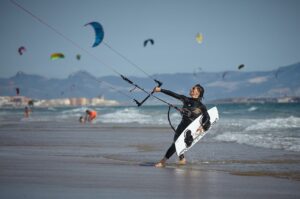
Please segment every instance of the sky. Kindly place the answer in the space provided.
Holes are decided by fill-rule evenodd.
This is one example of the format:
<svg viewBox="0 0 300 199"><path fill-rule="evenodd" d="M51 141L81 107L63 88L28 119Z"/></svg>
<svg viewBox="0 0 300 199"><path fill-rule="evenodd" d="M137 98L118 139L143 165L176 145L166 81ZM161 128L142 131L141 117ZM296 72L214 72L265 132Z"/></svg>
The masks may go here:
<svg viewBox="0 0 300 199"><path fill-rule="evenodd" d="M116 75L116 71L129 76L144 76L145 74L130 64L105 45L101 44L93 49L95 33L91 26L84 26L87 22L96 21L102 24L105 33L103 41L124 57L130 60L148 74L169 73L192 73L196 71L219 72L234 70L241 64L245 65L244 71L264 71L275 70L279 67L296 63L300 61L300 1L296 0L156 0L32 0L14 0L37 17L33 17L15 5L9 0L0 0L0 57L0 77L10 77L21 71L30 74L36 74L51 78L64 78L77 71L84 70L98 77L108 75ZM65 59L50 61L50 55L56 52L64 53ZM156 44L143 47L143 41L151 37ZM197 43L195 38L197 33L202 33L204 39L201 44ZM26 52L21 56L17 53L20 46L26 46ZM55 32L50 28L39 22L40 19L57 31ZM77 54L81 54L81 60L76 59Z"/></svg>

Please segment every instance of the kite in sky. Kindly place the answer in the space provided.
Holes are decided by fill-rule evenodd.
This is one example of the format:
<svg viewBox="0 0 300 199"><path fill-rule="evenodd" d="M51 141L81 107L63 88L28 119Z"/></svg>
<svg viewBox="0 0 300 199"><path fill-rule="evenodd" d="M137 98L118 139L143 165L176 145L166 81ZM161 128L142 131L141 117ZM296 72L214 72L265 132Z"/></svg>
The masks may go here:
<svg viewBox="0 0 300 199"><path fill-rule="evenodd" d="M64 58L65 57L64 54L60 53L53 53L52 55L51 53L51 58L50 56L51 60L55 60Z"/></svg>
<svg viewBox="0 0 300 199"><path fill-rule="evenodd" d="M26 50L27 49L23 46L22 46L18 48L18 52L20 55L24 55L23 54Z"/></svg>
<svg viewBox="0 0 300 199"><path fill-rule="evenodd" d="M145 40L143 44L145 48L147 46L149 42L150 43L153 45L154 45L154 40L152 39L149 39Z"/></svg>
<svg viewBox="0 0 300 199"><path fill-rule="evenodd" d="M242 64L238 66L238 68L239 70L243 68L244 68L244 64Z"/></svg>
<svg viewBox="0 0 300 199"><path fill-rule="evenodd" d="M103 41L104 37L104 32L103 28L101 24L97 22L91 22L86 24L85 25L85 26L90 25L92 26L95 32L95 39L94 43L92 47L96 47L97 46Z"/></svg>
<svg viewBox="0 0 300 199"><path fill-rule="evenodd" d="M203 42L203 37L202 33L197 33L196 37L196 41L200 44Z"/></svg>

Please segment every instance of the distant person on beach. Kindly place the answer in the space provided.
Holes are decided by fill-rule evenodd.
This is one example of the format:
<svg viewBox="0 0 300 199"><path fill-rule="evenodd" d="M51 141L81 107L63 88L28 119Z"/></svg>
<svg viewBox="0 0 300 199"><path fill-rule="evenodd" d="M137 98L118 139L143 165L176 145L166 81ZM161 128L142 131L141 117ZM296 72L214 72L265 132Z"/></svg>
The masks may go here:
<svg viewBox="0 0 300 199"><path fill-rule="evenodd" d="M27 118L30 116L31 110L27 105L24 109L24 117Z"/></svg>
<svg viewBox="0 0 300 199"><path fill-rule="evenodd" d="M91 122L97 117L97 112L94 110L86 110L86 114L84 119L85 123L86 121Z"/></svg>
<svg viewBox="0 0 300 199"><path fill-rule="evenodd" d="M210 126L210 117L207 111L207 110L206 106L202 104L202 100L204 93L204 88L199 84L197 84L190 89L190 93L188 94L192 97L183 96L185 95L180 95L171 91L163 89L159 87L155 87L153 91L154 92L161 92L165 94L175 98L183 102L183 111L184 109L187 114L182 114L182 119L176 130L174 137L173 142L167 151L164 157L159 162L155 164L155 167L164 167L166 163L167 160L176 152L175 143L175 142L187 126L199 116L203 113L203 118L199 128L198 127L198 131L202 132L207 130ZM183 165L186 164L186 160L183 154L179 156L179 164Z"/></svg>

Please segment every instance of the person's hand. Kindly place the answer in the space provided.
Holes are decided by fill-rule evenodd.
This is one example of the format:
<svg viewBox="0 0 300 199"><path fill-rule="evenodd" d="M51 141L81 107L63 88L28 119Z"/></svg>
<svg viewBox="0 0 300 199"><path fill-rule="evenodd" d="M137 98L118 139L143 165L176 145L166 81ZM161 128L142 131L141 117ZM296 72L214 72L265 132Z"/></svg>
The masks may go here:
<svg viewBox="0 0 300 199"><path fill-rule="evenodd" d="M204 130L202 126L199 126L199 127L196 132L200 134L204 132Z"/></svg>
<svg viewBox="0 0 300 199"><path fill-rule="evenodd" d="M156 87L153 89L153 93L158 92L162 91L161 90L161 88L160 87Z"/></svg>

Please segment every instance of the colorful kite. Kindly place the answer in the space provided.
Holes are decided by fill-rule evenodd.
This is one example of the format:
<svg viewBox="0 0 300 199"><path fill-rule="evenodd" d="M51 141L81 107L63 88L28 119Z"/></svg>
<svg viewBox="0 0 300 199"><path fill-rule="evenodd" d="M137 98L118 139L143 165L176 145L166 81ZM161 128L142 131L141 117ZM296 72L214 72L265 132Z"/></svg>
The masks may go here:
<svg viewBox="0 0 300 199"><path fill-rule="evenodd" d="M64 54L60 53L53 53L50 58L52 59L50 60L55 60L64 58L65 57Z"/></svg>
<svg viewBox="0 0 300 199"><path fill-rule="evenodd" d="M200 44L203 42L203 37L202 33L197 33L196 37L196 41Z"/></svg>

